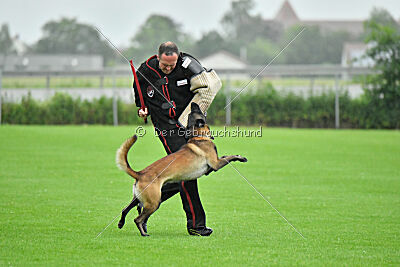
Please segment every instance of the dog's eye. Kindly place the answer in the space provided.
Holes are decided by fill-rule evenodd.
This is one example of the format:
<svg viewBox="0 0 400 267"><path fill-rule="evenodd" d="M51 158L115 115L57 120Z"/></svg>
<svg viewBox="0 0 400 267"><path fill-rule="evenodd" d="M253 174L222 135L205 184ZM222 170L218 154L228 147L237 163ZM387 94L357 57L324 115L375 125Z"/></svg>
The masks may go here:
<svg viewBox="0 0 400 267"><path fill-rule="evenodd" d="M204 126L205 123L204 122L202 119L198 119L197 121L196 119L196 127L200 127L199 128Z"/></svg>

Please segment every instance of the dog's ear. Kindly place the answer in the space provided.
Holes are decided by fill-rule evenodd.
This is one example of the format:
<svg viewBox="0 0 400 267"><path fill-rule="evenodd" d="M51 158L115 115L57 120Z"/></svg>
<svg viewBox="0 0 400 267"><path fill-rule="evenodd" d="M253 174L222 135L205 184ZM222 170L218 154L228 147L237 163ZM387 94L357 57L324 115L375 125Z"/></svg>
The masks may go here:
<svg viewBox="0 0 400 267"><path fill-rule="evenodd" d="M192 102L191 105L191 112L201 113L202 115L202 113L198 104L194 102Z"/></svg>

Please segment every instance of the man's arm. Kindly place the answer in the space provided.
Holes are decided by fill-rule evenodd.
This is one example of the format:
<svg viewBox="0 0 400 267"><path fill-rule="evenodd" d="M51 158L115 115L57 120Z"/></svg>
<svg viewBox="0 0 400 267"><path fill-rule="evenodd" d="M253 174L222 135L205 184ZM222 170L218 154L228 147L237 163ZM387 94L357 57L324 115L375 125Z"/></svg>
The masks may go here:
<svg viewBox="0 0 400 267"><path fill-rule="evenodd" d="M181 115L178 120L181 125L187 128L187 123L188 117L191 111L191 103L194 102L198 104L204 114L211 104L215 96L219 90L221 88L222 84L220 79L214 70L206 71L197 60L190 56L184 53L182 67L187 70L190 76L190 90L195 94L192 100L185 109Z"/></svg>

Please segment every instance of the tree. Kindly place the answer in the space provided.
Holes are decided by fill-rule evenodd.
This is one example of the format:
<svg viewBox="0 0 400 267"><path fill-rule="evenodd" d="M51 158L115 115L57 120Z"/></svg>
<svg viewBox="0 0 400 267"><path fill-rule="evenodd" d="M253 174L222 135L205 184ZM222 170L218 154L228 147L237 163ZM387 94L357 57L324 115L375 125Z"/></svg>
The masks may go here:
<svg viewBox="0 0 400 267"><path fill-rule="evenodd" d="M179 49L187 51L192 45L192 41L190 36L182 31L181 25L175 22L167 16L159 15L150 15L145 22L131 40L131 46L126 53L133 55L136 61L141 61L147 58L147 57L156 53L160 44L166 41L172 41L178 44Z"/></svg>
<svg viewBox="0 0 400 267"><path fill-rule="evenodd" d="M365 29L368 34L365 42L373 45L367 51L367 56L374 60L377 74L369 76L367 80L367 86L364 90L370 109L370 113L366 115L369 117L370 127L389 128L400 129L400 31L398 26L389 20L384 20L378 19L375 15L377 10L373 10L371 18L364 24Z"/></svg>
<svg viewBox="0 0 400 267"><path fill-rule="evenodd" d="M382 8L376 8L375 6L371 12L370 17L368 21L367 20L367 24L369 20L370 22L373 21L378 24L388 26L395 28L399 27L396 21L388 11ZM368 25L367 28L365 29L368 29Z"/></svg>
<svg viewBox="0 0 400 267"><path fill-rule="evenodd" d="M225 13L221 21L224 29L227 35L234 39L236 39L240 37L246 25L250 24L252 18L250 14L249 15L250 10L254 8L254 2L251 0L240 0L236 1L232 1L231 6L231 10Z"/></svg>
<svg viewBox="0 0 400 267"><path fill-rule="evenodd" d="M226 45L225 41L221 35L217 32L217 31L213 30L211 31L206 33L202 35L202 37L196 42L194 50L195 50L196 56L200 57L204 57L209 55L222 49L225 49Z"/></svg>
<svg viewBox="0 0 400 267"><path fill-rule="evenodd" d="M4 70L7 61L7 57L9 54L14 52L13 47L13 42L10 36L8 24L2 24L0 32L0 56L1 54L0 61L0 70Z"/></svg>
<svg viewBox="0 0 400 267"><path fill-rule="evenodd" d="M376 23L394 28L399 28L400 26L388 11L382 8L378 8L374 7L371 11L369 18L366 22L371 21L375 21ZM361 35L360 37L361 37L360 41L365 41L371 33L369 27L366 27L366 26L364 22L364 31Z"/></svg>
<svg viewBox="0 0 400 267"><path fill-rule="evenodd" d="M241 47L245 46L245 47L256 39L261 38L268 39L272 41L278 41L283 28L274 22L266 21L258 14L252 16L251 12L254 7L254 3L253 0L236 0L231 3L231 9L225 13L221 21L223 27L225 31L226 40L229 44L228 48L232 53L238 54Z"/></svg>
<svg viewBox="0 0 400 267"><path fill-rule="evenodd" d="M49 54L67 53L76 54L102 54L106 62L114 57L114 51L104 39L103 41L100 35L93 26L86 24L78 23L75 18L63 18L58 21L49 21L42 27L43 33L43 37L33 46L33 52Z"/></svg>
<svg viewBox="0 0 400 267"><path fill-rule="evenodd" d="M306 28L297 38L284 52L283 56L286 64L314 64L321 63L320 55L323 54L323 50L326 48L319 27L315 26L311 26ZM294 26L287 29L281 42L280 46L283 47L293 39L301 29L301 26Z"/></svg>
<svg viewBox="0 0 400 267"><path fill-rule="evenodd" d="M12 40L10 36L8 24L2 24L0 31L0 54L4 54L5 55L10 53L11 51L12 53Z"/></svg>
<svg viewBox="0 0 400 267"><path fill-rule="evenodd" d="M343 48L345 42L352 41L357 39L357 37L352 37L350 33L345 31L337 31L333 32L327 32L323 34L326 50L325 48L324 52L321 56L323 59L322 63L324 63L341 64Z"/></svg>
<svg viewBox="0 0 400 267"><path fill-rule="evenodd" d="M320 64L329 63L336 64L340 63L344 41L352 40L350 34L346 32L334 32L326 31L322 32L318 26L308 26L286 50L283 55L284 59L283 61L287 64ZM302 26L293 26L287 30L281 42L280 47L284 47L289 42L300 32Z"/></svg>
<svg viewBox="0 0 400 267"><path fill-rule="evenodd" d="M248 45L248 51L247 53L248 61L252 63L253 64L261 65L265 65L267 61L268 61L272 60L275 55L279 52L279 47L268 39L262 38L259 37ZM281 63L281 62L283 58L278 57L275 62L276 63Z"/></svg>

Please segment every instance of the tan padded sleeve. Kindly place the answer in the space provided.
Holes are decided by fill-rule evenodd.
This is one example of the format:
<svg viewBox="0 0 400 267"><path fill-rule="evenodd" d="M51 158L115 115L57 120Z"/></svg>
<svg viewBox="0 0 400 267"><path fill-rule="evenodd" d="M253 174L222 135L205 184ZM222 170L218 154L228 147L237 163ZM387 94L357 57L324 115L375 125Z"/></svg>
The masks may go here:
<svg viewBox="0 0 400 267"><path fill-rule="evenodd" d="M222 83L220 79L214 70L208 71L210 72L205 71L191 78L190 83L191 85L190 90L195 94L192 100L188 105L181 115L178 120L184 127L187 127L188 117L191 111L191 103L194 102L198 104L202 112L205 113L211 104L214 98L221 87Z"/></svg>

